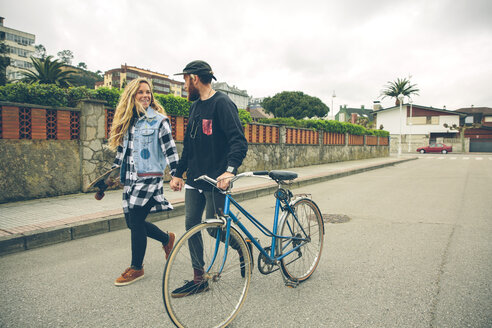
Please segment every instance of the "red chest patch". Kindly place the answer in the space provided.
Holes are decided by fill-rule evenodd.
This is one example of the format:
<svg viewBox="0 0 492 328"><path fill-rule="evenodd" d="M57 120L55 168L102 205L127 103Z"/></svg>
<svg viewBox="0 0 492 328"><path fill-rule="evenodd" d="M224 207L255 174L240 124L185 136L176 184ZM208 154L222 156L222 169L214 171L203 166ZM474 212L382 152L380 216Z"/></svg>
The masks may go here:
<svg viewBox="0 0 492 328"><path fill-rule="evenodd" d="M207 135L212 135L212 120L210 119L202 119L202 129L204 134Z"/></svg>

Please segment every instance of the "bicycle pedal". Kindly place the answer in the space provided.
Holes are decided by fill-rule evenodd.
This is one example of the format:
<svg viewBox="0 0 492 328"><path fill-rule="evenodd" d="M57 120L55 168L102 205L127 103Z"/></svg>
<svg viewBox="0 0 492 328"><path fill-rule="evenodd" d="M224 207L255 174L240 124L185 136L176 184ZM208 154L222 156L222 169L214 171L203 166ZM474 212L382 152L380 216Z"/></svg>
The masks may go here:
<svg viewBox="0 0 492 328"><path fill-rule="evenodd" d="M293 281L287 280L285 283L286 287L291 288L293 289L298 287L299 283L298 281Z"/></svg>

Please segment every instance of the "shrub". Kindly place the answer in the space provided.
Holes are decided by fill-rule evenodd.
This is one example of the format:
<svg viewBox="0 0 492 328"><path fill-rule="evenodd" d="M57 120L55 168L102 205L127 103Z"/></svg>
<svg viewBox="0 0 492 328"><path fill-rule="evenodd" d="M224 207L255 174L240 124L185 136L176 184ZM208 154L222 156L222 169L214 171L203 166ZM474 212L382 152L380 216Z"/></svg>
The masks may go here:
<svg viewBox="0 0 492 328"><path fill-rule="evenodd" d="M240 109L238 110L239 114L239 118L241 122L241 124L245 125L248 123L252 122L251 114L247 111L243 109Z"/></svg>
<svg viewBox="0 0 492 328"><path fill-rule="evenodd" d="M39 104L48 106L61 107L68 106L68 102L66 90L59 87L53 84L33 84L28 86L28 100L25 102L32 104Z"/></svg>
<svg viewBox="0 0 492 328"><path fill-rule="evenodd" d="M330 120L317 119L301 120L297 120L293 118L275 118L271 119L261 119L260 122L267 124L286 125L286 126L302 128L315 129L315 130L333 133L348 133L354 135L375 135L384 137L389 136L389 132L381 130L370 130L360 125Z"/></svg>
<svg viewBox="0 0 492 328"><path fill-rule="evenodd" d="M122 91L116 88L100 87L95 90L94 95L93 94L94 99L103 100L107 102L109 107L114 108L116 108L117 105Z"/></svg>
<svg viewBox="0 0 492 328"><path fill-rule="evenodd" d="M67 90L67 94L68 106L71 107L76 107L78 102L82 99L93 98L95 98L95 90L89 89L84 86L80 86L82 87L71 87Z"/></svg>
<svg viewBox="0 0 492 328"><path fill-rule="evenodd" d="M172 115L179 116L183 116L187 117L189 115L189 111L191 104L187 99L180 97L175 96L171 94L166 95L158 94L154 94L156 99L164 108L167 114Z"/></svg>
<svg viewBox="0 0 492 328"><path fill-rule="evenodd" d="M0 99L6 101L24 103L28 103L29 97L29 85L23 82L19 82L14 84L8 84L0 87L2 97Z"/></svg>

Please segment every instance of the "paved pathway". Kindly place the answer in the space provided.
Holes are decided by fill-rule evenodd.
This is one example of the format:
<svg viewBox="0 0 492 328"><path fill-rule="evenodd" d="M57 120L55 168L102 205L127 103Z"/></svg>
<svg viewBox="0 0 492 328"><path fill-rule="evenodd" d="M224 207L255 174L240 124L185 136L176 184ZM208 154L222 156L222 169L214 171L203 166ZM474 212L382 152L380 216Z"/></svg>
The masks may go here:
<svg viewBox="0 0 492 328"><path fill-rule="evenodd" d="M105 197L100 201L94 200L94 193L83 193L24 201L0 204L0 255L43 245L77 238L93 234L124 228L121 199L121 190L107 191ZM405 156L400 158L396 157L379 158L341 162L294 168L288 169L298 173L299 177L296 181L303 185L357 173L390 165L416 158L416 156ZM246 198L258 197L257 191L268 189L276 185L270 181L258 178L245 178L236 182L233 190L237 195L242 194ZM184 191L172 192L166 183L164 193L166 197L175 207L174 211L168 212L155 220L163 219L183 213ZM61 238L57 237L51 240L40 241L40 239L54 238L41 236L49 231L52 236L54 230L71 228L75 226L79 228L87 224L83 233L69 232L70 236ZM112 227L101 227L101 221L108 221L120 218L120 222ZM36 243L29 245L29 241L22 238L36 238ZM97 229L87 228L95 222L98 224ZM14 241L15 247L11 246Z"/></svg>

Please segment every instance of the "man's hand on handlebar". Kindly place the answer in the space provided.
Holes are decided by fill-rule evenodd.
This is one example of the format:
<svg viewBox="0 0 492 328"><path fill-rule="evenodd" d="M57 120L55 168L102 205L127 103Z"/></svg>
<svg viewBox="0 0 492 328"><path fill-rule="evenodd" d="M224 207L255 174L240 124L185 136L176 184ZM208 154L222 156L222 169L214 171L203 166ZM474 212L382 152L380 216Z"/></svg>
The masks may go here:
<svg viewBox="0 0 492 328"><path fill-rule="evenodd" d="M217 186L219 189L226 190L228 189L232 177L235 175L229 172L225 172L217 178Z"/></svg>

